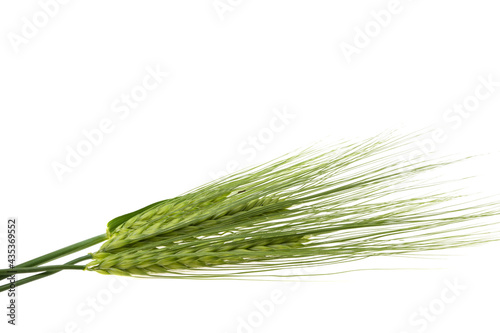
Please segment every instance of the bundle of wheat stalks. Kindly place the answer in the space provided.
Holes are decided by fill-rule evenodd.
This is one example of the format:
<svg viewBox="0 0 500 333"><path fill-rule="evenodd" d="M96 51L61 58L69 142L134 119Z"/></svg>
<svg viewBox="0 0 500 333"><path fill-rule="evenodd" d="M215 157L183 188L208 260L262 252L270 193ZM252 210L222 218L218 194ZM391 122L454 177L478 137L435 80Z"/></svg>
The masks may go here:
<svg viewBox="0 0 500 333"><path fill-rule="evenodd" d="M421 161L402 167L400 157L414 149L412 145L415 136L386 133L369 139L332 145L321 144L291 153L269 162L214 181L174 198L161 201L111 220L108 224L106 233L48 254L19 265L12 270L0 270L1 279L13 273L39 273L17 281L18 286L50 275L65 269L77 269L107 274L141 277L196 278L251 278L269 276L282 269L335 264L375 256L401 255L452 248L499 240L498 233L489 230L492 222L486 218L498 215L500 206L495 200L479 201L462 197L448 191L441 180L424 182L421 176L432 170L460 161ZM73 260L64 265L40 266L50 261L73 253L104 241L98 251ZM85 265L75 265L86 260L91 260ZM0 292L7 289L8 285L0 287Z"/></svg>

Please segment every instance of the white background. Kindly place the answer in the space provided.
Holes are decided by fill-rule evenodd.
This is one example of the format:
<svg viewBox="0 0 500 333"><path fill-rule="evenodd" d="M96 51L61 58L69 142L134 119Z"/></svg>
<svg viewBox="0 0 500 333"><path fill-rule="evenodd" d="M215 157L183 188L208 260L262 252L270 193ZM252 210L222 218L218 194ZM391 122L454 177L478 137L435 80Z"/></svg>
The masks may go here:
<svg viewBox="0 0 500 333"><path fill-rule="evenodd" d="M500 82L499 6L495 1L402 1L395 7L388 1L293 1L221 0L217 10L212 1L74 1L49 7L53 14L45 23L41 5L52 1L3 1L0 6L0 57L1 163L0 218L19 217L19 262L104 232L106 223L114 217L200 185L229 168L252 165L326 137L333 140L376 134L389 128L431 126L443 129L447 138L433 149L440 153L497 152L499 140L500 86L496 86L464 120L449 108L473 100L482 78ZM90 272L66 272L19 288L19 327L6 325L7 294L0 295L1 332L266 332L472 332L498 332L500 328L498 244L458 251L459 256L431 263L401 259L378 262L379 267L391 263L393 267L442 266L443 270L377 271L350 273L311 283L119 279ZM58 179L53 163L65 163L69 149L75 149L85 138L83 132L97 129L104 118L114 126L76 165ZM122 95L139 90L150 67L170 74L133 109L116 112ZM468 287L435 315L419 325L410 321L422 307L437 306L448 287L447 281ZM487 162L462 171L482 176L495 177L499 159L493 154ZM381 28L371 13L396 8ZM498 176L482 182L484 189L498 193ZM372 36L365 41L358 31L368 27ZM347 57L342 50L348 44L358 52ZM5 226L1 229L0 245L5 249ZM282 294L279 304L269 305L275 294ZM257 150L251 146L251 137L260 137ZM287 121L276 118L276 112L289 114ZM6 266L6 254L2 254L0 267ZM97 298L95 309L89 303ZM34 21L39 27L28 29Z"/></svg>

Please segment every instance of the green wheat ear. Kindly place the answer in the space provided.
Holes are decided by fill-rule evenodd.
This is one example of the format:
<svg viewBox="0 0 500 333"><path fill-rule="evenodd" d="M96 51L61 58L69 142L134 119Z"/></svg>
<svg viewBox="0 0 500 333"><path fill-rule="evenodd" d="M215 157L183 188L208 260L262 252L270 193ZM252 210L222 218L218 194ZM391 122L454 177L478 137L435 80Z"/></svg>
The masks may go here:
<svg viewBox="0 0 500 333"><path fill-rule="evenodd" d="M457 247L498 240L497 234L484 233L489 224L483 218L499 214L498 203L461 202L454 194L435 193L441 184L434 182L422 183L422 175L428 171L446 166L450 161L428 162L422 161L403 168L400 163L400 157L412 150L413 136L382 135L355 143L342 143L335 146L318 145L288 154L268 163L222 178L195 189L179 197L159 202L114 220L108 224L108 240L92 256L93 260L86 265L86 270L107 274L135 276L206 278L252 276L266 271L336 263L383 255L396 255Z"/></svg>
<svg viewBox="0 0 500 333"><path fill-rule="evenodd" d="M327 265L377 256L400 255L472 245L499 240L499 234L488 217L500 215L500 205L497 201L468 199L446 189L450 183L440 179L429 180L428 173L461 161L457 160L422 161L403 166L400 160L416 149L412 143L420 135L403 135L387 133L369 139L332 145L320 144L290 153L262 165L247 169L203 185L177 197L160 201L114 219L108 223L106 233L37 258L16 267L18 273L39 272L43 273L18 281L18 286L52 274L64 269L82 269L106 274L145 277L196 278L256 278L280 269ZM37 266L104 241L98 251L58 266ZM0 277L4 279L9 271L0 269ZM93 260L84 266L74 264L89 259Z"/></svg>

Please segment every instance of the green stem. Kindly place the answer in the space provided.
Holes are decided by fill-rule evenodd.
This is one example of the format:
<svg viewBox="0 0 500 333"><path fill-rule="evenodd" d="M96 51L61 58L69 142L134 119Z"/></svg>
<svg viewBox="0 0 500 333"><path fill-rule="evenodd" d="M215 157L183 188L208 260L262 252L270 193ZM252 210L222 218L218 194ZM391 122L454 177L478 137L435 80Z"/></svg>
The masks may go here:
<svg viewBox="0 0 500 333"><path fill-rule="evenodd" d="M58 271L51 271L38 274L25 278L18 280L15 281L15 288L28 283L44 278L57 273L61 271L60 270ZM80 262L85 260L92 259L92 257L90 254L75 259L68 262L64 265L73 265ZM0 292L2 292L10 289L12 284L8 283L0 286Z"/></svg>
<svg viewBox="0 0 500 333"><path fill-rule="evenodd" d="M70 270L84 270L86 265L48 265L50 266L27 267L21 267L23 268L16 267L12 269L0 269L0 274L14 275L22 273L45 272L53 271Z"/></svg>
<svg viewBox="0 0 500 333"><path fill-rule="evenodd" d="M49 253L26 262L16 266L16 269L26 267L31 267L38 266L51 261L62 257L79 251L99 243L107 239L106 233L101 235L93 237L88 239L71 245ZM5 279L12 274L7 275L0 272L0 280Z"/></svg>

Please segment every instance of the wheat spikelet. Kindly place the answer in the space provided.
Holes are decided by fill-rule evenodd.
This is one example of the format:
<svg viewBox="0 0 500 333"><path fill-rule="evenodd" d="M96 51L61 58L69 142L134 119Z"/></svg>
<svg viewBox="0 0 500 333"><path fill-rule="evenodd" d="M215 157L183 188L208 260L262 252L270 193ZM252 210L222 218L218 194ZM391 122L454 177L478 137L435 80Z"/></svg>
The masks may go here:
<svg viewBox="0 0 500 333"><path fill-rule="evenodd" d="M209 267L227 264L237 264L259 260L263 258L262 254L265 253L268 258L279 255L284 250L300 248L307 239L301 236L297 237L292 236L265 240L260 240L240 242L236 242L229 244L212 245L199 250L191 248L179 249L157 249L136 251L132 250L115 254L109 254L99 253L94 256L95 261L88 264L92 270L105 274L115 274L119 271L121 271L120 275L131 275L148 276L156 274L166 273L173 270L180 270L194 268Z"/></svg>
<svg viewBox="0 0 500 333"><path fill-rule="evenodd" d="M207 228L222 223L227 223L231 220L229 217L237 217L239 212L247 212L251 214L259 213L270 210L262 208L271 206L279 201L279 198L267 197L254 199L249 201L229 208L223 206L219 209L210 209L209 206L218 207L217 204L222 198L226 198L227 194L214 199L198 202L194 200L188 200L174 204L170 203L149 210L138 216L137 215L125 222L126 228L122 228L118 231L112 234L110 239L102 245L101 250L104 251L127 247L135 243L144 239L152 240L167 232L169 237L183 235ZM206 215L205 210L212 211L212 215Z"/></svg>

